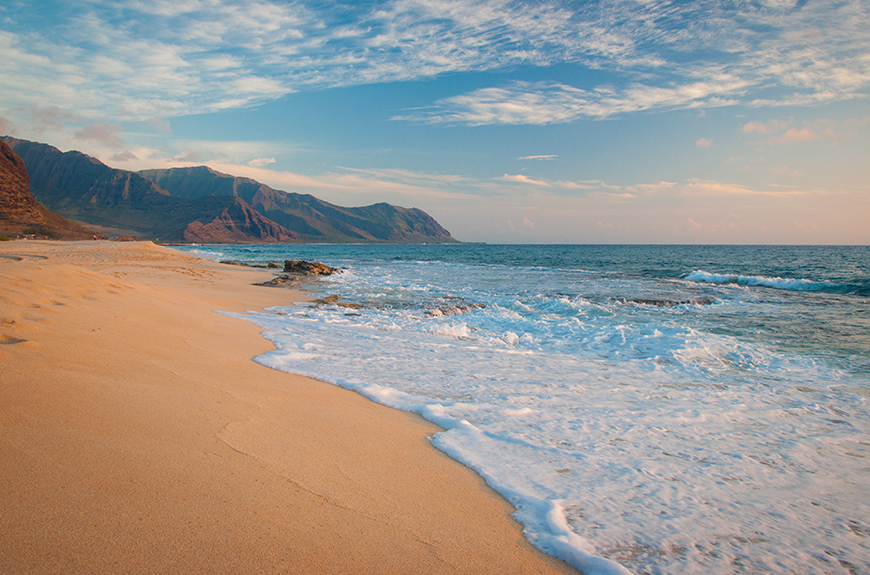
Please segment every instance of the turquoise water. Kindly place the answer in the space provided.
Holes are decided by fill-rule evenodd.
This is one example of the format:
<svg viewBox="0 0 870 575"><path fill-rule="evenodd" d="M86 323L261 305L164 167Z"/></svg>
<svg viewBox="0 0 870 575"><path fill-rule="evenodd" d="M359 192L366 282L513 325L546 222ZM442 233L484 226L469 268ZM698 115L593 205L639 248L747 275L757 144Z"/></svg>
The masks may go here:
<svg viewBox="0 0 870 575"><path fill-rule="evenodd" d="M516 514L532 544L590 573L626 572L645 573L869 573L870 557L870 253L867 247L645 246L316 246L189 246L180 249L206 257L261 263L293 258L318 261L342 268L342 273L310 283L314 296L339 296L333 305L288 307L244 316L262 327L277 349L257 360L271 367L308 375L359 391L387 405L418 412L446 429L432 438L436 446L473 468L518 508Z"/></svg>

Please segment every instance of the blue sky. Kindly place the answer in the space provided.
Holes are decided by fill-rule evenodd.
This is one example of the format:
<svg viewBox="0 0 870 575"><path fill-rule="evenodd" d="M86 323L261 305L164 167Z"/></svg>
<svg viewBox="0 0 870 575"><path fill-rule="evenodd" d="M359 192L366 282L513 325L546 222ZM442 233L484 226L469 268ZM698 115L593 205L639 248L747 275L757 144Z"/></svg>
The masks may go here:
<svg viewBox="0 0 870 575"><path fill-rule="evenodd" d="M348 206L385 202L427 210L460 240L519 243L870 243L870 4L865 0L832 0L531 2L430 0L288 2L205 0L8 0L0 6L0 133L83 151L122 169L201 165Z"/></svg>

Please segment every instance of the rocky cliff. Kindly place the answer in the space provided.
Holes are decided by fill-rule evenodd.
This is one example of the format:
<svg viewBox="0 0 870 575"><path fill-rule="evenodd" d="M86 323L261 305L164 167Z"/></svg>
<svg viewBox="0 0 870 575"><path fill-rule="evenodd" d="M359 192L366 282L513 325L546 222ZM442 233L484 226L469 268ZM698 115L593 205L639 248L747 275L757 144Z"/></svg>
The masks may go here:
<svg viewBox="0 0 870 575"><path fill-rule="evenodd" d="M192 242L278 242L294 238L292 232L260 215L241 199L229 196L208 196L196 199L174 197L151 181L134 172L114 169L91 157L77 151L63 152L49 145L6 137L4 139L23 160L31 177L31 190L36 197L50 208L64 215L96 226L127 230L143 238L165 241Z"/></svg>
<svg viewBox="0 0 870 575"><path fill-rule="evenodd" d="M95 235L91 230L68 220L47 209L35 199L30 190L30 180L23 160L4 141L0 140L0 233L7 236L28 235L38 235L61 239L82 239L91 238Z"/></svg>

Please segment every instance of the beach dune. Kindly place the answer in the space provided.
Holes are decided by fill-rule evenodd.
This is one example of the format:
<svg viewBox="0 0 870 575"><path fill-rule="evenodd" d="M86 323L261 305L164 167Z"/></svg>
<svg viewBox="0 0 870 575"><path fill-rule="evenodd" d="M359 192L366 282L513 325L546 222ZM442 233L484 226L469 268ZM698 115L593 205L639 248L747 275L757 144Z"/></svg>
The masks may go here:
<svg viewBox="0 0 870 575"><path fill-rule="evenodd" d="M241 312L290 303L303 297L298 292L250 285L272 277L267 272L198 260L148 242L0 242L0 573L577 573L566 565L532 549L511 517L512 507L486 486L479 477L432 447L427 438L438 429L416 416L381 406L351 392L303 377L270 370L251 360L272 348L252 323L218 314L214 310Z"/></svg>

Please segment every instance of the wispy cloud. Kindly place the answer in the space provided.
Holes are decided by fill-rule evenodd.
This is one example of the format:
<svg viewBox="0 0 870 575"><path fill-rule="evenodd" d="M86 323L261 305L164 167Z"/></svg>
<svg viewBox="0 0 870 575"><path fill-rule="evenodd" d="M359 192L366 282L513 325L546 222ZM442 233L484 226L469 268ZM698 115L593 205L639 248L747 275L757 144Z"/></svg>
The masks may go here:
<svg viewBox="0 0 870 575"><path fill-rule="evenodd" d="M129 0L91 0L71 8L48 0L44 18L36 18L27 2L8 7L0 27L0 100L7 108L26 103L78 110L92 119L109 113L135 120L203 112L263 102L298 90L421 79L445 73L504 69L520 65L548 66L565 62L609 73L615 86L547 84L497 86L442 100L427 115L407 114L401 117L439 123L558 123L584 117L599 118L657 108L708 107L740 102L759 106L865 97L870 81L870 10L864 0L818 0L810 3L768 2L763 4L706 0L685 4L628 0L583 4L550 0L531 4L514 0L390 0L361 4L216 0L157 1Z"/></svg>
<svg viewBox="0 0 870 575"><path fill-rule="evenodd" d="M743 126L743 133L748 134L756 133L763 134L768 134L777 132L785 129L792 124L792 120L787 121L771 120L768 122L750 121Z"/></svg>
<svg viewBox="0 0 870 575"><path fill-rule="evenodd" d="M745 90L746 82L735 78L723 76L706 81L665 87L635 84L621 90L603 89L588 91L560 83L544 82L535 83L517 82L502 88L483 88L470 93L440 100L429 110L417 110L405 115L397 115L393 119L439 124L483 125L488 124L529 124L540 125L565 123L584 118L602 119L616 115L653 109L669 109L693 107L713 107L735 104L736 100L723 98L727 95L736 96Z"/></svg>
<svg viewBox="0 0 870 575"><path fill-rule="evenodd" d="M753 121L749 122L743 126L743 133L752 136L756 134L767 135L764 143L771 146L780 146L824 140L836 142L845 139L852 139L866 126L870 125L870 115L862 118L848 118L844 120L828 119L822 119L810 120L803 122L803 127L793 127L794 121L790 119L785 121L771 120L767 122Z"/></svg>
<svg viewBox="0 0 870 575"><path fill-rule="evenodd" d="M118 125L100 124L98 125L88 125L79 130L74 133L74 138L78 140L87 140L96 141L110 148L120 148L124 147L124 143L118 135L123 132L123 128Z"/></svg>
<svg viewBox="0 0 870 575"><path fill-rule="evenodd" d="M201 151L195 150L191 150L175 156L171 159L176 162L191 163L199 163L204 161L208 158Z"/></svg>
<svg viewBox="0 0 870 575"><path fill-rule="evenodd" d="M463 176L448 174L436 174L400 169L381 169L375 168L363 169L347 167L340 167L346 172L359 174L385 181L397 182L412 185L443 186L468 183L469 179Z"/></svg>
<svg viewBox="0 0 870 575"><path fill-rule="evenodd" d="M533 179L521 174L515 175L505 174L497 179L504 182L526 184L544 187L551 187L550 183L541 179Z"/></svg>
<svg viewBox="0 0 870 575"><path fill-rule="evenodd" d="M559 156L555 155L533 155L529 156L525 156L517 158L519 160L544 160L548 161L550 160L554 160Z"/></svg>
<svg viewBox="0 0 870 575"><path fill-rule="evenodd" d="M0 116L0 134L7 135L16 133L17 128L16 124L6 118Z"/></svg>

